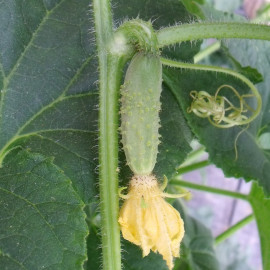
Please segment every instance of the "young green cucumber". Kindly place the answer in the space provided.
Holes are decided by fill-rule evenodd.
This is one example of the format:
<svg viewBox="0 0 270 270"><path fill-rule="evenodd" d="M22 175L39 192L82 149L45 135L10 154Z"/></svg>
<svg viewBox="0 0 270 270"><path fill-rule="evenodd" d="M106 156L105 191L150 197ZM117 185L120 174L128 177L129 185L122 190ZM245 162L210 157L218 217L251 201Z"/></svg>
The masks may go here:
<svg viewBox="0 0 270 270"><path fill-rule="evenodd" d="M139 52L132 59L127 71L124 84L121 91L122 96L121 101L122 105L121 110L121 123L122 141L128 165L136 175L150 175L155 165L158 151L159 137L158 131L160 124L159 125L160 98L162 87L162 66L159 55L150 53Z"/></svg>

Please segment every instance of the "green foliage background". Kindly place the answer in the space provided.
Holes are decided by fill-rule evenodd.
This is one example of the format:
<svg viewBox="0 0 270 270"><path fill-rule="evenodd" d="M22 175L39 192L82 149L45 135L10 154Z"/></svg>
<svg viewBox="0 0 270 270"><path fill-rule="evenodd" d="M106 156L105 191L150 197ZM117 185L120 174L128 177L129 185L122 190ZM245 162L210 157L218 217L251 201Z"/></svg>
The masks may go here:
<svg viewBox="0 0 270 270"><path fill-rule="evenodd" d="M0 2L0 84L1 90L0 113L0 159L2 166L0 170L0 269L10 270L23 269L45 269L49 270L64 269L99 269L101 255L99 231L98 196L97 172L98 168L97 152L98 86L98 73L91 7L88 0L33 0L23 1L12 0ZM165 68L164 73L164 84L162 97L161 128L162 141L155 172L160 178L164 174L172 177L177 166L183 162L190 151L190 142L194 135L205 145L211 160L229 176L244 177L246 181L256 179L266 195L270 195L270 151L259 139L263 134L268 136L270 131L269 71L269 43L244 41L240 45L234 41L228 44L229 54L237 60L241 67L251 66L263 75L264 80L258 86L264 101L262 115L242 134L237 143L239 158L234 162L234 139L240 128L220 130L211 126L208 122L185 112L190 103L189 92L194 89L214 92L219 85L228 82L244 92L249 90L235 79L209 73ZM181 22L186 23L196 20L197 16L208 16L204 10L186 1L137 1L121 0L113 3L115 26L127 19L139 17L144 20L152 20L155 29ZM211 232L200 223L189 216L180 204L175 204L185 221L186 235L182 245L181 258L176 263L175 269L219 269L218 261L215 256ZM270 220L269 201L265 199L261 188L254 184L250 197L260 232L265 267L270 266L269 252L270 248L269 235ZM167 269L160 255L152 253L142 260L139 248L123 240L124 269ZM200 41L193 43L183 43L163 50L163 56L192 63L193 56L200 50ZM120 171L122 181L127 183L130 172L121 156ZM259 49L256 54L249 43Z"/></svg>

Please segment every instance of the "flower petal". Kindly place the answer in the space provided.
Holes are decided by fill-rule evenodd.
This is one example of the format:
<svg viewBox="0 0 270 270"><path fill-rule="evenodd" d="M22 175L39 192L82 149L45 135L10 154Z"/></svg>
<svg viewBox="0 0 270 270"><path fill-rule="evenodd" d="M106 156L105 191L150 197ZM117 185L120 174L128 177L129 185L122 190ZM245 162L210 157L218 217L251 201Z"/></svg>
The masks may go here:
<svg viewBox="0 0 270 270"><path fill-rule="evenodd" d="M120 215L118 221L120 225L123 236L125 239L137 245L141 245L141 240L138 231L137 217L133 210L138 207L139 201L138 203L139 199L134 197L125 201L120 211Z"/></svg>
<svg viewBox="0 0 270 270"><path fill-rule="evenodd" d="M148 255L150 251L159 252L163 257L166 262L169 269L173 269L173 257L179 257L180 243L184 235L184 225L179 213L179 212L163 199L165 193L158 187L158 183L154 175L146 176L147 175L139 176L138 175L133 177L130 183L130 189L127 198L120 211L119 223L121 227L122 233L124 238L137 245L141 246L144 256Z"/></svg>

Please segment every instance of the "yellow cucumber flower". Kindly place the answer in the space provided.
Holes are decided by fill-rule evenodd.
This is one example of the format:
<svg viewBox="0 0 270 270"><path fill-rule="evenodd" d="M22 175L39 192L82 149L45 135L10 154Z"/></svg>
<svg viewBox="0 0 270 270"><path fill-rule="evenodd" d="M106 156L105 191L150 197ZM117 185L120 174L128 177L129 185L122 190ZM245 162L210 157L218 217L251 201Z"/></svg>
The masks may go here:
<svg viewBox="0 0 270 270"><path fill-rule="evenodd" d="M173 269L173 257L180 257L180 243L184 235L184 224L178 211L174 209L171 205L164 200L164 197L176 197L174 196L163 192L166 186L167 180L164 185L160 188L154 175L134 175L130 182L129 191L127 195L120 194L124 188L119 189L119 194L125 201L120 211L119 219L118 219L121 229L124 238L129 241L141 247L143 252L143 257L148 255L150 251L159 252L163 257L166 262L169 269Z"/></svg>

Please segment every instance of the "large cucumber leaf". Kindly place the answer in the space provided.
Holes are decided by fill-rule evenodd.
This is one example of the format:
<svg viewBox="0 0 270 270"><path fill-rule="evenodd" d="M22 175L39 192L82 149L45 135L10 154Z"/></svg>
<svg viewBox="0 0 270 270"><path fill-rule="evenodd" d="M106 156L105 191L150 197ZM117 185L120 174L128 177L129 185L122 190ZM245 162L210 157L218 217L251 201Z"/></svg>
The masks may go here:
<svg viewBox="0 0 270 270"><path fill-rule="evenodd" d="M97 78L97 65L95 59L95 45L89 34L89 1L61 0L50 1L32 0L23 2L12 0L0 2L0 83L1 91L0 114L0 162L4 167L0 169L1 189L0 203L1 215L1 269L82 269L83 262L86 258L86 240L87 230L84 219L83 205L78 196L86 203L92 200L97 193L95 183L96 156L97 104L96 85L93 85ZM33 155L25 151L19 152L16 157L13 150L18 147L39 153ZM53 157L58 169L48 157Z"/></svg>
<svg viewBox="0 0 270 270"><path fill-rule="evenodd" d="M85 239L88 233L87 226L85 220L85 214L83 210L84 204L72 187L70 179L67 178L60 169L53 164L51 159L46 158L39 154L33 154L25 150L15 149L9 153L6 158L0 173L0 265L0 269L13 270L29 270L48 269L52 270L65 269L75 270L83 269L83 262L86 258L86 246Z"/></svg>
<svg viewBox="0 0 270 270"><path fill-rule="evenodd" d="M22 145L42 154L55 157L55 162L73 182L73 186L86 203L96 195L94 183L94 170L96 166L93 161L97 151L93 148L97 143L95 139L97 112L94 108L98 101L93 91L97 88L93 84L97 77L97 66L94 60L95 47L89 36L89 1L62 0L50 1L32 0L24 2L12 0L0 2L0 74L1 88L0 119L0 156L1 162L8 150L18 145Z"/></svg>

